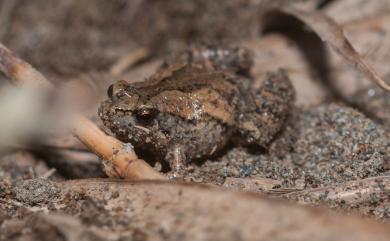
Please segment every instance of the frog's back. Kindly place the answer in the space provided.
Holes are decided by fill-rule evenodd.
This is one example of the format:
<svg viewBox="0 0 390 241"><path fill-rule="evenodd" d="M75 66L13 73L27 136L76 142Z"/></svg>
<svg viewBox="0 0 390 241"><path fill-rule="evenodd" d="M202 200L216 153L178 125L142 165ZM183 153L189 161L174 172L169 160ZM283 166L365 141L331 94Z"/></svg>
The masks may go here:
<svg viewBox="0 0 390 241"><path fill-rule="evenodd" d="M147 80L143 82L133 83L132 86L139 94L143 102L148 103L158 108L160 112L168 113L181 116L186 119L196 119L213 118L225 124L234 125L236 111L240 94L240 88L236 85L235 76L223 71L212 70L198 65L188 65L173 65L168 68L161 69Z"/></svg>

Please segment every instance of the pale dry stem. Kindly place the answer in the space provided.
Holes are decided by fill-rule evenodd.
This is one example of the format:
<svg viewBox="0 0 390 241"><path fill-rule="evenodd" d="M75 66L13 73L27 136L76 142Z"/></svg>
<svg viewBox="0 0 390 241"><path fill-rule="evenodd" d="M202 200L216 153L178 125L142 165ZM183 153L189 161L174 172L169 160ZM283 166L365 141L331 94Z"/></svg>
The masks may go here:
<svg viewBox="0 0 390 241"><path fill-rule="evenodd" d="M112 137L107 135L95 125L92 121L81 115L75 114L72 123L73 127L72 131L74 135L92 151L97 155L106 161L106 171L109 176L114 177L133 179L165 179L165 177L156 171L142 159L139 159L133 149L129 146ZM34 69L31 65L20 59L14 56L12 52L0 43L0 71L2 72L16 84L40 86L43 88L52 88L50 83L41 73Z"/></svg>
<svg viewBox="0 0 390 241"><path fill-rule="evenodd" d="M144 48L139 48L128 53L119 59L110 69L110 73L114 76L116 77L121 75L128 68L132 66L138 62L146 58L150 55L150 51L148 48L142 47Z"/></svg>

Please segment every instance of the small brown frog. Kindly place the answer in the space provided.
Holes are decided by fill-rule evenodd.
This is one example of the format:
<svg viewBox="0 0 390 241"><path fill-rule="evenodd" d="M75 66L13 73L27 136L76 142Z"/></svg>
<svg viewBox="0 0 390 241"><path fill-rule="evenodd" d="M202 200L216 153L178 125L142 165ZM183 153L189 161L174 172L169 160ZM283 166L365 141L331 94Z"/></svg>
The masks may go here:
<svg viewBox="0 0 390 241"><path fill-rule="evenodd" d="M169 58L155 74L143 82L129 83L122 80L110 86L108 90L109 99L103 102L99 109L99 115L105 125L122 141L129 142L139 149L148 151L161 160L168 162L172 170L173 176L180 176L185 164L192 160L207 157L224 148L229 141L242 145L253 145L261 147L266 147L282 127L284 123L294 99L294 91L290 81L283 71L268 74L259 89L252 89L249 74L250 68L253 62L248 51L240 48L223 48L210 45L194 48Z"/></svg>

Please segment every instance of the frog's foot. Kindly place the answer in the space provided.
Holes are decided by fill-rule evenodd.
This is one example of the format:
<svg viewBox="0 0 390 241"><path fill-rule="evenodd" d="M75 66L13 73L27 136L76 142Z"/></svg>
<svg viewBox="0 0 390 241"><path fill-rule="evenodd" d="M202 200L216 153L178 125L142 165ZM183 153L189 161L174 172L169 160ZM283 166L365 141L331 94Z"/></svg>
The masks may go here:
<svg viewBox="0 0 390 241"><path fill-rule="evenodd" d="M169 179L179 179L183 177L185 172L185 168L186 162L185 164L186 157L183 150L184 150L183 146L178 145L173 148L174 149L169 150L165 158L169 163L171 170L168 174Z"/></svg>

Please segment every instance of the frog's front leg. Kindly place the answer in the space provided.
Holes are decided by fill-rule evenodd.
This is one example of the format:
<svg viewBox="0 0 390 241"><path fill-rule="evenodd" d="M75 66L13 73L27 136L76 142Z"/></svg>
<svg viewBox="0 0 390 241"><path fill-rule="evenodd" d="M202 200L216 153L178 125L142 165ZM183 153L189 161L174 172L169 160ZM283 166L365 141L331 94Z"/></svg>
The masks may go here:
<svg viewBox="0 0 390 241"><path fill-rule="evenodd" d="M175 179L183 177L185 169L186 161L186 156L184 152L184 146L179 144L176 145L175 145L170 149L169 149L165 157L165 160L169 163L171 170L168 176L171 179Z"/></svg>

